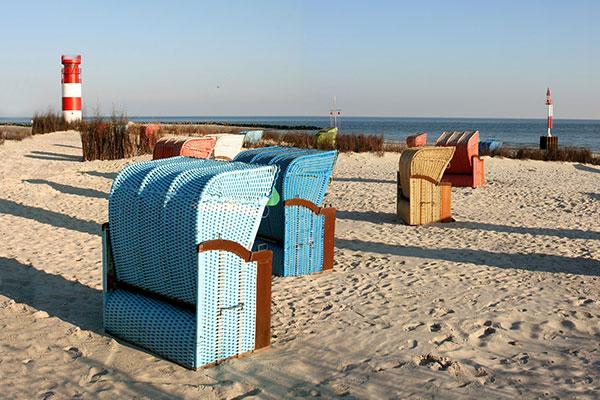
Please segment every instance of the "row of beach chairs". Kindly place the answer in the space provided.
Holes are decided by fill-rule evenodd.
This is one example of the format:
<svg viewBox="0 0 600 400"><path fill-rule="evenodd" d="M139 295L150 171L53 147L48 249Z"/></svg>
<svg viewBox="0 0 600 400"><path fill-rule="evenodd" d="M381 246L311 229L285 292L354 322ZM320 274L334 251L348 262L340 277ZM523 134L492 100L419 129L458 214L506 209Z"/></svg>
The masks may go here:
<svg viewBox="0 0 600 400"><path fill-rule="evenodd" d="M434 146L427 146L427 133L421 133L407 137L407 148L401 155L398 176L397 211L398 216L409 225L418 225L436 222L444 222L453 221L451 214L451 186L476 188L485 185L484 161L479 157L479 131L445 131L435 142ZM500 143L495 141L487 146L487 150L499 148Z"/></svg>
<svg viewBox="0 0 600 400"><path fill-rule="evenodd" d="M189 139L168 139L154 155L155 160L132 164L122 170L114 180L109 197L109 222L103 226L103 305L105 331L111 335L189 368L199 368L263 348L270 344L271 303L271 276L291 276L318 273L333 269L336 209L322 206L337 156L337 152L278 147L257 148L239 152L230 162L214 159L214 145L219 139L202 137ZM450 135L437 146L412 147L402 152L399 163L397 200L398 214L407 224L414 225L451 220L451 182L444 180L451 164L459 165L464 157L472 159L471 135ZM467 149L458 151L465 142Z"/></svg>
<svg viewBox="0 0 600 400"><path fill-rule="evenodd" d="M271 275L287 276L323 272L333 267L333 246L336 209L323 207L323 201L336 158L336 152L269 147L240 152L232 162L179 156L132 164L121 171L113 182L109 198L109 223L103 226L103 307L105 332L191 369L209 365L270 345ZM280 201L268 207L276 192Z"/></svg>
<svg viewBox="0 0 600 400"><path fill-rule="evenodd" d="M246 130L239 133L227 133L217 134L195 137L183 137L177 136L165 137L158 140L154 146L153 153L153 159L159 159L177 156L183 156L199 158L211 158L231 161L241 152L243 147L251 147L261 141L263 130ZM158 129L158 125L143 125L142 137L152 137Z"/></svg>

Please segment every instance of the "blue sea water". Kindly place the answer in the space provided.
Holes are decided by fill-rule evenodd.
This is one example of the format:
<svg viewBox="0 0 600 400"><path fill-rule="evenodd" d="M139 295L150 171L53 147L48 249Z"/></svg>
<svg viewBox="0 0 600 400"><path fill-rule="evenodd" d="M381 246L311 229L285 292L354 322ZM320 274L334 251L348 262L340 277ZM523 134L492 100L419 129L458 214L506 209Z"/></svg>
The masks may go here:
<svg viewBox="0 0 600 400"><path fill-rule="evenodd" d="M387 141L403 141L409 135L419 132L427 132L429 136L429 142L433 142L444 130L479 130L481 140L492 139L498 139L509 145L524 145L537 146L539 142L539 136L546 134L546 119L499 119L477 118L432 118L382 117L343 117L337 122L342 133L356 133L383 134ZM234 116L181 116L171 117L139 116L128 118L133 121L178 122L198 122L217 121L236 124L307 125L322 127L330 126L329 117L282 116L258 116L254 117ZM554 121L553 133L559 137L559 145L586 147L596 151L600 151L600 120L576 120L558 119ZM0 122L29 122L29 119L9 118L0 118Z"/></svg>

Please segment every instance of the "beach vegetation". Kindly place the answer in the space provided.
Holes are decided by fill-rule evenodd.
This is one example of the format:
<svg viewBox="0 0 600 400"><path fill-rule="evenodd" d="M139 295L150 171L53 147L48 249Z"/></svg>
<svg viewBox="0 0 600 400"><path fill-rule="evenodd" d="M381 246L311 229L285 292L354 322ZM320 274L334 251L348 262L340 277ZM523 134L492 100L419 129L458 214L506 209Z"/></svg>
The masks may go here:
<svg viewBox="0 0 600 400"><path fill-rule="evenodd" d="M31 129L32 135L41 134L59 131L73 130L77 130L79 126L79 122L70 123L66 121L61 113L49 109L48 111L34 114L32 121L32 127Z"/></svg>
<svg viewBox="0 0 600 400"><path fill-rule="evenodd" d="M488 154L482 154L494 157L502 157L514 159L524 159L550 161L574 162L600 165L600 157L595 156L590 149L578 147L571 147L565 146L547 150L543 150L534 148L520 147L502 147Z"/></svg>

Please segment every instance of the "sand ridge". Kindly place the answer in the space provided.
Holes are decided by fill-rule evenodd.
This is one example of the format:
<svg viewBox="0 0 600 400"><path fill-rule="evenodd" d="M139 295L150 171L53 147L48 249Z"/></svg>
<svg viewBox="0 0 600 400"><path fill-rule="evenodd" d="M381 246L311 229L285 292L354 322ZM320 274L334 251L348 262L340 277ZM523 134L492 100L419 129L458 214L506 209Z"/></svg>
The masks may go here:
<svg viewBox="0 0 600 400"><path fill-rule="evenodd" d="M293 398L297 397L386 398L513 398L517 396L559 398L595 398L600 388L600 218L600 168L588 165L485 158L488 183L483 189L453 189L453 210L457 223L412 227L399 223L395 215L397 155L341 154L325 202L338 208L334 273L273 280L273 346L254 355L195 373L103 335L101 317L101 255L100 224L107 220L107 195L113 178L122 167L136 160L81 162L80 140L76 132L58 132L0 145L0 392L7 398Z"/></svg>

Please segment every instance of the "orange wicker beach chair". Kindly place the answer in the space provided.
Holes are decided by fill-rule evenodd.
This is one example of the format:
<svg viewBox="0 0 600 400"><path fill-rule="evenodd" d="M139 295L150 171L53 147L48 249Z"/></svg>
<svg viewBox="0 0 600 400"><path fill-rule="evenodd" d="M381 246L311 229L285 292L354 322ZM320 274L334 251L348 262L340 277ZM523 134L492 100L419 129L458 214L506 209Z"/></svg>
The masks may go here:
<svg viewBox="0 0 600 400"><path fill-rule="evenodd" d="M479 144L479 131L445 131L436 141L435 146L448 146L455 147L456 150L448 168L444 174L442 181L448 182L457 187L475 187L483 186L485 182L484 161L480 159L478 150Z"/></svg>
<svg viewBox="0 0 600 400"><path fill-rule="evenodd" d="M427 140L427 133L424 132L413 135L407 137L406 140L407 147L411 148L412 147L419 147L426 146Z"/></svg>
<svg viewBox="0 0 600 400"><path fill-rule="evenodd" d="M407 225L418 225L441 221L445 222L452 221L451 214L451 183L441 182L442 176L455 151L453 147L422 147L420 148L410 148L403 151L400 158L398 177L397 202L397 214Z"/></svg>
<svg viewBox="0 0 600 400"><path fill-rule="evenodd" d="M209 158L212 154L216 144L217 139L214 137L166 137L159 139L154 148L153 155L153 159L160 159L178 156L184 156L196 158Z"/></svg>

